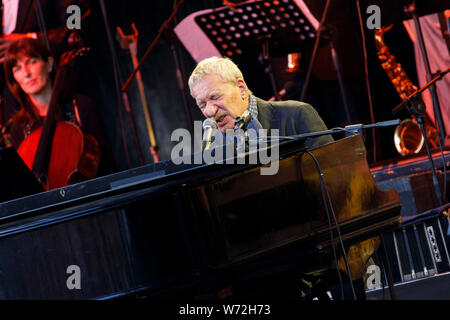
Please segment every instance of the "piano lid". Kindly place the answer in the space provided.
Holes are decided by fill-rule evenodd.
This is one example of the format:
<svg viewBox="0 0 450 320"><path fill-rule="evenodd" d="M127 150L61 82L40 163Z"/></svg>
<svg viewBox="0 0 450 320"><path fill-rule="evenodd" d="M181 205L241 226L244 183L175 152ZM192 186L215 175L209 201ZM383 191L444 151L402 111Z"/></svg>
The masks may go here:
<svg viewBox="0 0 450 320"><path fill-rule="evenodd" d="M194 163L195 154L191 154L191 163L176 164L170 160L154 163L71 185L61 188L55 189L0 203L0 224L16 215L24 216L37 214L73 204L80 204L121 194L136 192L147 188L149 193L159 189L182 185L197 184L251 168L261 166L250 161L249 157L254 153L250 152L245 154L245 164L239 164L237 157L232 157L232 164L209 164L204 162ZM304 139L300 138L279 143L279 154L281 158L305 150Z"/></svg>

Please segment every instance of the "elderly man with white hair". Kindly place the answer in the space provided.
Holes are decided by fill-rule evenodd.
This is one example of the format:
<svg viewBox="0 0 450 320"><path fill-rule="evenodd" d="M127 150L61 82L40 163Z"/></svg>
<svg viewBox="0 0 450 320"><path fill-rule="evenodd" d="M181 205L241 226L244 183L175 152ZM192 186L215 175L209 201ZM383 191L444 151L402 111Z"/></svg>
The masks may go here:
<svg viewBox="0 0 450 320"><path fill-rule="evenodd" d="M279 136L289 136L313 132L324 131L328 129L312 105L297 101L286 101L268 102L254 96L249 89L239 68L229 58L211 57L200 61L189 78L189 85L191 94L204 116L215 120L220 131L225 134L227 130L235 128L235 119L242 116L247 109L251 117L250 126L256 129L279 129ZM325 135L307 139L305 143L308 148L314 148L332 142L333 138L329 135Z"/></svg>

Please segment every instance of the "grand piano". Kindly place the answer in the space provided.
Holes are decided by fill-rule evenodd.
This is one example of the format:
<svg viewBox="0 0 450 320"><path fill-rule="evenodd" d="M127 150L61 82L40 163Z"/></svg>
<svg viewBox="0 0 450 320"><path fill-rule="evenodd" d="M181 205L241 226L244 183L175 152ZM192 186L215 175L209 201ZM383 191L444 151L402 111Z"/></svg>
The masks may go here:
<svg viewBox="0 0 450 320"><path fill-rule="evenodd" d="M270 285L265 279L318 272L335 272L336 263L333 258L331 235L338 258L342 259L339 243L341 238L349 254L365 243L374 243L373 248L356 255L364 263L377 247L377 236L400 225L400 202L396 191L379 189L371 177L366 160L366 152L361 136L355 135L306 152L301 139L280 143L279 172L275 175L261 175L259 164L219 164L175 165L170 161L151 164L76 184L0 203L0 299L76 299L171 298L210 299L246 297L246 287ZM311 154L317 159L327 186L321 185L316 164ZM332 219L328 222L330 212L337 216L339 231ZM351 271L354 278L361 277L357 267ZM2 181L2 184L15 184L19 181ZM78 270L78 282L73 279Z"/></svg>

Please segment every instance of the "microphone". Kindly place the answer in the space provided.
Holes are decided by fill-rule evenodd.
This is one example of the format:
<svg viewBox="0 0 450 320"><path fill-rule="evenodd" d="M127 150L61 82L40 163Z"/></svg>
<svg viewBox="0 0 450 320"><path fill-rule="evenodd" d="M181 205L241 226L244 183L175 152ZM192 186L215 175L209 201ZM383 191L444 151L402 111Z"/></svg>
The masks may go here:
<svg viewBox="0 0 450 320"><path fill-rule="evenodd" d="M243 129L244 131L247 130L247 126L251 119L251 116L249 111L247 110L245 110L241 117L236 117L235 120L234 125L235 123L235 130L238 129Z"/></svg>
<svg viewBox="0 0 450 320"><path fill-rule="evenodd" d="M212 134L214 130L218 129L218 126L216 122L213 118L209 118L204 120L202 125L203 129L203 137L204 149L206 150L210 148Z"/></svg>
<svg viewBox="0 0 450 320"><path fill-rule="evenodd" d="M282 98L287 95L291 94L298 88L298 84L292 81L287 81L282 89L278 92L278 96L281 98ZM274 101L278 98L274 96L267 101Z"/></svg>

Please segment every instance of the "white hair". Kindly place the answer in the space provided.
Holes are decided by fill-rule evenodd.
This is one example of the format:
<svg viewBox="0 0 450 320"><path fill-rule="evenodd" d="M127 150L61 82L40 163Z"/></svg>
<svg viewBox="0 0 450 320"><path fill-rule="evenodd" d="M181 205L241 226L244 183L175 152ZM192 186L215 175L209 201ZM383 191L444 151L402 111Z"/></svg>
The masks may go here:
<svg viewBox="0 0 450 320"><path fill-rule="evenodd" d="M214 57L207 58L199 62L196 67L191 74L188 81L189 88L192 96L192 90L193 86L199 82L205 75L212 74L216 74L220 76L223 80L236 84L238 80L243 80L243 74L234 62L228 58L224 58L213 56Z"/></svg>

